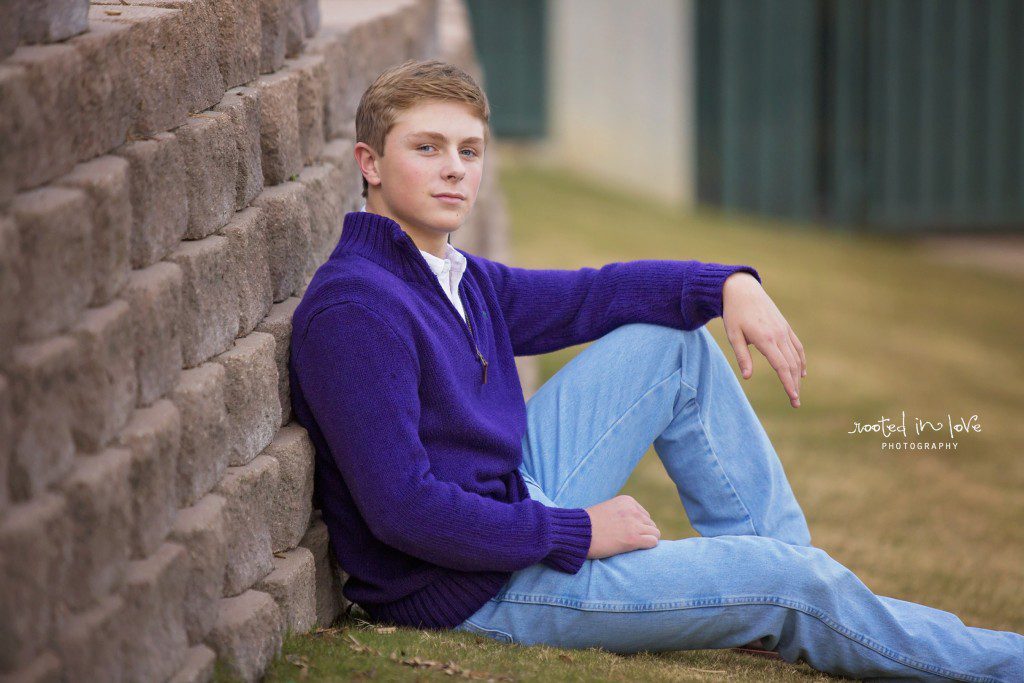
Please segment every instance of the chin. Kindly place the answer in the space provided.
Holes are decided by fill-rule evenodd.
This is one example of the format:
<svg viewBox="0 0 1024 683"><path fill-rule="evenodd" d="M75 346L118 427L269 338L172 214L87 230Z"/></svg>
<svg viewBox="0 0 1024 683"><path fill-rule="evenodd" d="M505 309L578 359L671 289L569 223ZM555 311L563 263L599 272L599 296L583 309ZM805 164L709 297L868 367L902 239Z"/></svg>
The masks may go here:
<svg viewBox="0 0 1024 683"><path fill-rule="evenodd" d="M436 227L444 229L453 230L458 229L465 221L467 215L460 212L449 211L441 214L435 214L435 220L431 221Z"/></svg>

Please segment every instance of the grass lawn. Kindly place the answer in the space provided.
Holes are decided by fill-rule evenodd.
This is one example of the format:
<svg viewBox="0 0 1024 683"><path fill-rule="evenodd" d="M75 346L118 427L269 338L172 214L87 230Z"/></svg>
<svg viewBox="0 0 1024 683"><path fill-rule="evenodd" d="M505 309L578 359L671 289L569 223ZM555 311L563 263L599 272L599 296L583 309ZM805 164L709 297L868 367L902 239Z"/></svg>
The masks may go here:
<svg viewBox="0 0 1024 683"><path fill-rule="evenodd" d="M854 236L803 225L707 211L685 214L586 184L559 172L506 165L501 172L513 226L511 263L528 267L575 268L649 257L753 264L806 348L809 375L803 379L800 409L791 408L778 377L753 346L754 376L743 385L773 442L808 519L814 544L854 571L875 592L952 611L972 626L1024 632L1024 321L1024 280L935 262L911 239ZM622 656L602 651L506 645L471 634L384 629L347 618L321 634L288 637L266 680L441 680L453 674L500 680L833 680L809 668L719 650ZM872 424L884 416L897 420L906 411L909 441L953 441L948 437L914 438L913 420L977 419L982 431L956 436L956 451L882 451L880 434L848 434L855 421ZM695 536L669 477L651 448L624 489L648 508L666 539ZM541 357L544 380L583 348L577 347ZM720 320L708 325L736 369Z"/></svg>

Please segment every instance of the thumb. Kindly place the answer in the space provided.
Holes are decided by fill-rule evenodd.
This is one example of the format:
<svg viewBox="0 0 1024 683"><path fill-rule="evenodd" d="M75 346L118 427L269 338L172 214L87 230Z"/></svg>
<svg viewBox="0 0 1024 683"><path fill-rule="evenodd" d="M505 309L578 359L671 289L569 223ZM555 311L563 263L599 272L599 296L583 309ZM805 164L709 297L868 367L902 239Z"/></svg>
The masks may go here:
<svg viewBox="0 0 1024 683"><path fill-rule="evenodd" d="M729 340L736 356L741 373L744 379L748 379L752 374L752 360L749 351L747 342L742 332L737 331L728 335Z"/></svg>

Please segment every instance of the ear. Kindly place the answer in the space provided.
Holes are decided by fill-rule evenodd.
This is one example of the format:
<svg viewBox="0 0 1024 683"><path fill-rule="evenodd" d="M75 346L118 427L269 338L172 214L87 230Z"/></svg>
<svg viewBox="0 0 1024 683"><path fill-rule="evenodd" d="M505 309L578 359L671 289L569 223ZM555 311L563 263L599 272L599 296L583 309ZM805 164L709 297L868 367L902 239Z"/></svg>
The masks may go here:
<svg viewBox="0 0 1024 683"><path fill-rule="evenodd" d="M377 163L378 155L370 146L363 142L357 142L354 149L354 155L357 163L363 176L369 185L374 186L379 186L381 182Z"/></svg>

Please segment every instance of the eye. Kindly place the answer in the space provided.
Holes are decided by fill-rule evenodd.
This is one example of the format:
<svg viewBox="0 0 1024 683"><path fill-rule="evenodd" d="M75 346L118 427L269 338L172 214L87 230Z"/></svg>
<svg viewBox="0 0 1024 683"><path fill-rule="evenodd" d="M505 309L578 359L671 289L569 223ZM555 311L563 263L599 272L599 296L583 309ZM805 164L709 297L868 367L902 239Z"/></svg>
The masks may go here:
<svg viewBox="0 0 1024 683"><path fill-rule="evenodd" d="M462 151L466 152L470 152L474 157L477 156L478 156L475 150L471 149L465 149Z"/></svg>
<svg viewBox="0 0 1024 683"><path fill-rule="evenodd" d="M433 145L428 144L424 144L417 147L417 150L420 150L426 147L433 147Z"/></svg>

